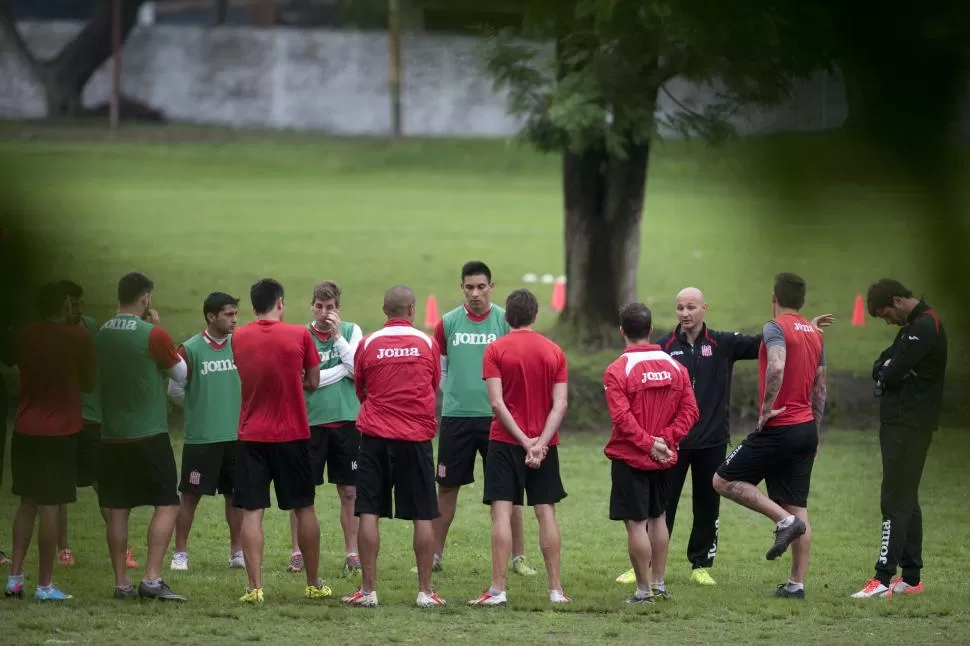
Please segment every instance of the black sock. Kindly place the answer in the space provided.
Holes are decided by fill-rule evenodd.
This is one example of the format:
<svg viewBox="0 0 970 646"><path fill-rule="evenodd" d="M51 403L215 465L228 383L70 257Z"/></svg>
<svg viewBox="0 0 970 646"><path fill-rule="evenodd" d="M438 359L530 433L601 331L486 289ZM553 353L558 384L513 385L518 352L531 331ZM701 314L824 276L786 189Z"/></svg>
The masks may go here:
<svg viewBox="0 0 970 646"><path fill-rule="evenodd" d="M883 573L878 573L875 578L886 587L890 587L891 576Z"/></svg>
<svg viewBox="0 0 970 646"><path fill-rule="evenodd" d="M918 576L912 577L904 576L903 581L907 584L914 587L920 584L920 577Z"/></svg>

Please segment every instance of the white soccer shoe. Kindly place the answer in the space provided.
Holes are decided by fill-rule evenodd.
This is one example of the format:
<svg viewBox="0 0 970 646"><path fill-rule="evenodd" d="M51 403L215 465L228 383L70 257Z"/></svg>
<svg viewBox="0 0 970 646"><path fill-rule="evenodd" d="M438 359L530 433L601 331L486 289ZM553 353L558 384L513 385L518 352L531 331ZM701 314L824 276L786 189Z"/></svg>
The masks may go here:
<svg viewBox="0 0 970 646"><path fill-rule="evenodd" d="M874 598L891 597L892 593L891 588L883 584L877 579L874 578L867 581L863 589L850 596L853 598Z"/></svg>
<svg viewBox="0 0 970 646"><path fill-rule="evenodd" d="M420 591L419 591L416 602L416 606L423 608L438 607L442 607L447 605L445 600L439 596L433 588L430 594Z"/></svg>

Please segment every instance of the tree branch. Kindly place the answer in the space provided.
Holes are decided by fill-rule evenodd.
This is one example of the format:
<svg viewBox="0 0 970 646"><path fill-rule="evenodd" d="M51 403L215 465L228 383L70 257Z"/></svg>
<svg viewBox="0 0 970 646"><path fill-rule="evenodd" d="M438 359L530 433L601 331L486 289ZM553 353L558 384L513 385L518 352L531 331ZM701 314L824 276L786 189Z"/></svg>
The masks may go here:
<svg viewBox="0 0 970 646"><path fill-rule="evenodd" d="M661 86L661 90L675 105L688 114L700 120L708 120L709 117L699 113L688 107L670 93L665 86Z"/></svg>
<svg viewBox="0 0 970 646"><path fill-rule="evenodd" d="M0 0L0 33L7 39L13 43L16 53L29 68L36 77L42 64L33 54L23 38L17 29L14 17L12 12L10 0Z"/></svg>

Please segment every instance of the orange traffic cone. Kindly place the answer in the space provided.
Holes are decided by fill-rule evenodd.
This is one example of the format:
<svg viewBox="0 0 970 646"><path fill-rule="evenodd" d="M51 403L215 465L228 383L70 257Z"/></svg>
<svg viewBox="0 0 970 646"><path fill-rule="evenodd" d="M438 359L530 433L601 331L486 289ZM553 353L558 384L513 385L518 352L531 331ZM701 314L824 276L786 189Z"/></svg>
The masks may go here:
<svg viewBox="0 0 970 646"><path fill-rule="evenodd" d="M426 329L433 329L440 320L438 312L436 297L432 294L428 296L426 304L426 312L424 325Z"/></svg>
<svg viewBox="0 0 970 646"><path fill-rule="evenodd" d="M865 310L862 293L858 293L856 297L851 322L851 326L865 326Z"/></svg>
<svg viewBox="0 0 970 646"><path fill-rule="evenodd" d="M551 305L554 310L561 313L565 307L566 300L565 287L565 283L560 279L555 282L554 285L552 294Z"/></svg>

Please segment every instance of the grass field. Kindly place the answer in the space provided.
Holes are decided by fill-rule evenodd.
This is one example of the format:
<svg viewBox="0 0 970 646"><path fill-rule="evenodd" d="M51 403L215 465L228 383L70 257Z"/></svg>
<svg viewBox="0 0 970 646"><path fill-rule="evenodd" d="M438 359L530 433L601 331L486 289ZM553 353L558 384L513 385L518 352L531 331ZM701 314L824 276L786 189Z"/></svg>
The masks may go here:
<svg viewBox="0 0 970 646"><path fill-rule="evenodd" d="M962 643L970 639L970 621L961 589L970 561L963 546L970 524L965 511L968 500L964 440L955 432L940 432L931 449L921 494L925 520L926 593L919 598L858 601L848 598L871 573L879 540L878 489L881 470L874 433L829 434L817 462L810 503L815 541L805 601L766 599L776 584L785 580L790 556L769 563L763 556L772 539L770 522L727 501L722 506L719 555L713 572L720 585L710 590L690 585L684 554L690 517L688 488L673 539L667 581L674 600L646 608L628 608L621 602L633 589L612 581L628 564L623 527L608 520L609 468L602 451L603 438L568 434L563 439L562 466L568 497L558 508L563 537L563 582L574 603L566 609L552 609L546 600L544 573L529 581L511 574L508 608L469 608L464 605L489 583L489 534L487 508L480 503L481 479L463 492L445 556L446 571L434 580L450 607L430 611L416 609L409 523L383 522L378 584L382 608L344 609L336 599L310 603L302 598L303 577L283 572L290 551L286 513L271 509L266 518L265 606L253 609L236 602L245 589L245 572L226 569L227 535L217 500L203 501L190 542L191 572L175 574L165 570L165 579L191 601L178 607L161 603L119 602L110 598L113 582L94 494L85 488L71 511L71 543L79 564L70 570L57 566L54 579L76 598L54 609L32 601L0 600L0 618L6 644L121 644L137 640L183 644L304 643L323 640L328 643L586 643L601 642L865 644ZM318 488L318 510L322 531L323 572L337 596L351 592L355 583L339 577L343 547L333 486ZM137 558L143 563L148 509L133 512L130 537ZM527 553L534 564L541 564L534 518L527 513ZM0 495L0 515L6 528L16 505L6 485ZM29 594L36 580L36 551L32 548L26 568Z"/></svg>

